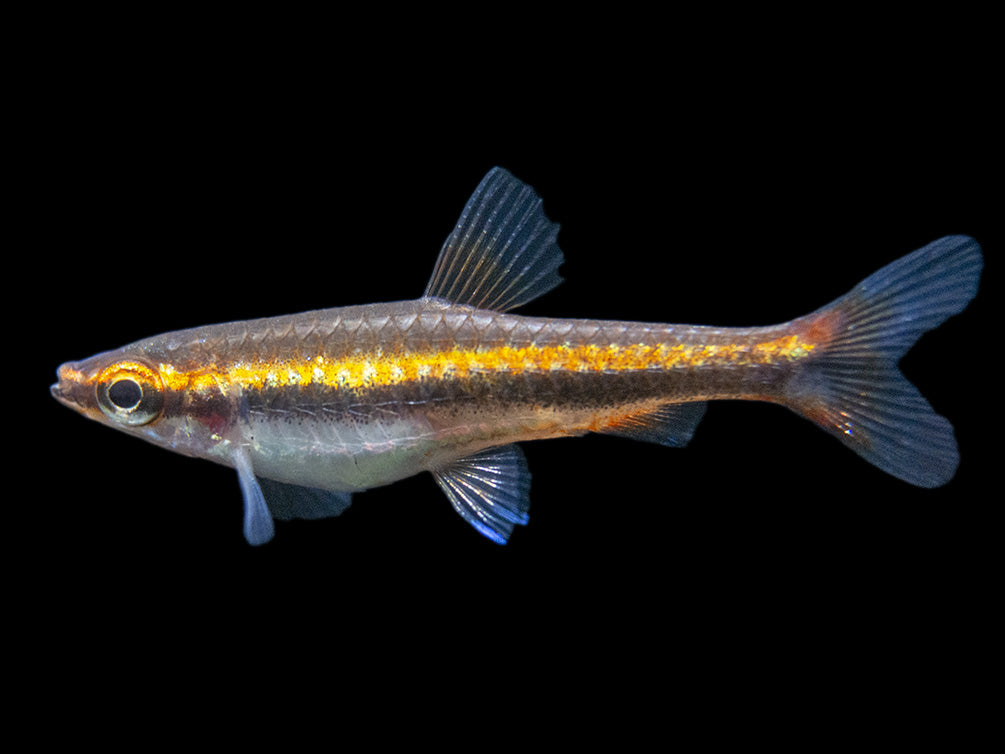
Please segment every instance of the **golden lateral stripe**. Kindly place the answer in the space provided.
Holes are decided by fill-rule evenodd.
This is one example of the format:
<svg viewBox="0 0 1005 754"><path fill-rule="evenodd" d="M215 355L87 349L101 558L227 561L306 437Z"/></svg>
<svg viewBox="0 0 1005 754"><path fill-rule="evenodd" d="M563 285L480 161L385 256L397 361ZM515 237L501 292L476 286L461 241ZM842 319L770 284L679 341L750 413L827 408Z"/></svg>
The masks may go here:
<svg viewBox="0 0 1005 754"><path fill-rule="evenodd" d="M792 335L766 342L753 344L688 345L571 345L517 348L505 346L482 349L453 349L444 351L397 354L361 354L350 358L332 359L320 355L312 359L259 363L240 362L182 373L163 365L161 371L170 389L225 389L230 385L253 388L280 387L311 384L348 389L358 389L401 384L421 379L468 378L479 374L530 373L546 371L605 372L767 364L797 359L813 351L814 345Z"/></svg>

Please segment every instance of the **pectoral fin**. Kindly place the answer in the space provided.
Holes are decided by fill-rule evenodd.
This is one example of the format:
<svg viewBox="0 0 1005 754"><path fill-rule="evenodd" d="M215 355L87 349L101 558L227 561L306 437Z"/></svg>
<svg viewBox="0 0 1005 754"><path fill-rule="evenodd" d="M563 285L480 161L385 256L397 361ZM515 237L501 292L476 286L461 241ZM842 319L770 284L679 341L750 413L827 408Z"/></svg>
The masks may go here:
<svg viewBox="0 0 1005 754"><path fill-rule="evenodd" d="M286 521L293 518L314 519L338 516L351 505L351 492L334 492L264 479L259 480L255 477L250 457L246 449L240 448L234 452L234 463L243 495L245 508L244 523L244 534L249 544L258 545L268 542L274 535L273 518Z"/></svg>
<svg viewBox="0 0 1005 754"><path fill-rule="evenodd" d="M240 485L244 499L244 524L243 529L246 540L252 545L260 545L266 543L273 537L274 529L273 521L261 487L254 475L250 457L245 448L237 448L233 455L234 466L237 471Z"/></svg>
<svg viewBox="0 0 1005 754"><path fill-rule="evenodd" d="M487 449L456 461L446 468L433 471L434 477L458 513L481 533L496 543L505 544L516 524L525 525L528 519L530 474L522 451L515 444Z"/></svg>

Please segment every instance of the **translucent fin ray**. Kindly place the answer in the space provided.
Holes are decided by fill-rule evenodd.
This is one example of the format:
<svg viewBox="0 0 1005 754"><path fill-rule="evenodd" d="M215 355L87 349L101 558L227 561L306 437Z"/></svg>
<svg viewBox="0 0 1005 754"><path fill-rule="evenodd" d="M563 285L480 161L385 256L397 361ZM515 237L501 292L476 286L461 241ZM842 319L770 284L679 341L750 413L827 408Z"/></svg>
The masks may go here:
<svg viewBox="0 0 1005 754"><path fill-rule="evenodd" d="M532 189L498 166L486 175L468 201L453 231L444 243L424 295L443 299L449 302L498 311L507 311L522 305L549 291L562 281L557 271L564 259L556 242L559 226L546 218L541 207L541 200Z"/></svg>
<svg viewBox="0 0 1005 754"><path fill-rule="evenodd" d="M528 519L530 475L523 452L514 444L487 449L456 461L447 468L433 471L433 476L459 514L482 534L497 543L505 545L515 525L525 525Z"/></svg>
<svg viewBox="0 0 1005 754"><path fill-rule="evenodd" d="M903 356L924 332L938 327L949 317L963 310L976 293L982 267L981 248L974 239L966 236L948 236L931 243L891 263L859 283L855 288L828 308L841 309L848 322L854 324L831 347L831 353L880 352L895 360Z"/></svg>
<svg viewBox="0 0 1005 754"><path fill-rule="evenodd" d="M895 364L923 333L965 308L976 292L982 267L981 249L974 238L953 235L936 241L879 270L833 304L793 323L794 327L820 338L813 356L789 384L789 406L813 421L877 467L905 481L923 487L938 487L951 479L960 461L952 424L934 411L918 390L905 379Z"/></svg>

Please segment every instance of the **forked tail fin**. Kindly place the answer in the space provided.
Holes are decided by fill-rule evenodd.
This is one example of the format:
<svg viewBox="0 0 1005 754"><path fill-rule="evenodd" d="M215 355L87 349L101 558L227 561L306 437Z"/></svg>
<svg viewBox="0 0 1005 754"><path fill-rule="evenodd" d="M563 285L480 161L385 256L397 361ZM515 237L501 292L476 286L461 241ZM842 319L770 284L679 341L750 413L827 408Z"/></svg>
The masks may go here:
<svg viewBox="0 0 1005 754"><path fill-rule="evenodd" d="M976 292L982 267L981 248L973 238L948 235L884 267L830 305L792 323L816 347L789 385L788 406L821 426L874 465L903 480L922 487L937 487L949 481L956 471L960 456L950 422L936 413L922 395L901 373L896 364L921 335L965 308Z"/></svg>

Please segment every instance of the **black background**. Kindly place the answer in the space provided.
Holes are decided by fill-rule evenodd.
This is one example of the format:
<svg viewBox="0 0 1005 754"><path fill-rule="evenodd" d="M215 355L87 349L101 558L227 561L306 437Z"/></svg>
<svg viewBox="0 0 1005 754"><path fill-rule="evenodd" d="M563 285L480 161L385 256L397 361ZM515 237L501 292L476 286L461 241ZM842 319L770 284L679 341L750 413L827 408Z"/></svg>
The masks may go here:
<svg viewBox="0 0 1005 754"><path fill-rule="evenodd" d="M226 656L248 640L270 666L305 648L316 663L343 659L470 663L471 672L528 679L609 671L623 684L645 677L673 679L717 707L730 694L755 697L770 679L791 689L786 705L833 682L934 688L980 658L971 639L987 625L998 501L990 485L995 278L1001 247L1002 166L991 90L938 58L856 75L845 68L840 44L803 71L787 54L764 51L715 69L710 59L648 57L612 70L602 62L549 72L514 71L481 87L461 86L450 69L428 78L403 72L370 78L320 49L248 49L238 57L166 46L146 57L138 40L126 48L85 48L41 66L47 86L28 95L22 153L28 163L17 205L32 288L15 317L31 356L16 389L18 464L33 469L34 484L12 504L25 519L9 535L22 553L13 576L64 658L188 657L188 648L208 646ZM815 310L884 264L947 233L973 234L984 246L987 270L980 294L966 312L922 340L901 366L957 431L962 460L956 479L939 490L919 490L882 474L803 420L776 406L712 404L690 447L678 451L599 435L524 446L533 476L531 523L500 548L462 522L427 475L359 494L349 511L335 520L280 523L273 543L251 549L241 536L242 503L233 470L178 456L86 421L49 398L57 366L146 336L195 325L421 295L439 248L472 190L491 166L502 165L540 192L566 257L561 288L522 309L526 314L744 326L779 322Z"/></svg>

